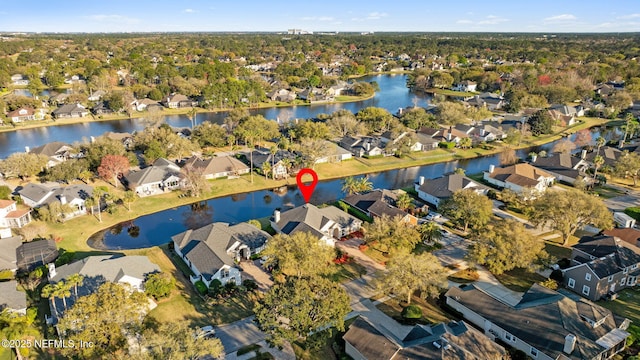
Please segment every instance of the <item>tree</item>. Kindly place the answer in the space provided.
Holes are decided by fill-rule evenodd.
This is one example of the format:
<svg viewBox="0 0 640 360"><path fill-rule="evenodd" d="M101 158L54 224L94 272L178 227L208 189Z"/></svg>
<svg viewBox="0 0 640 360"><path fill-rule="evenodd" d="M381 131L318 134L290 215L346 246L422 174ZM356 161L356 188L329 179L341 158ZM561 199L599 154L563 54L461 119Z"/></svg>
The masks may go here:
<svg viewBox="0 0 640 360"><path fill-rule="evenodd" d="M329 274L335 271L332 261L334 257L334 253L333 248L324 244L319 238L308 232L297 232L289 236L285 234L279 234L275 236L269 241L261 254L267 259L265 265L277 267L278 271L288 276L296 276L300 277L309 276L324 275Z"/></svg>
<svg viewBox="0 0 640 360"><path fill-rule="evenodd" d="M211 185L209 181L203 176L203 169L194 167L190 164L182 168L182 173L185 174L186 180L186 188L189 193L192 197L198 197L205 193L208 193L211 189Z"/></svg>
<svg viewBox="0 0 640 360"><path fill-rule="evenodd" d="M367 177L356 178L352 176L345 178L342 182L342 191L349 195L362 193L370 191L373 189L373 184L369 181Z"/></svg>
<svg viewBox="0 0 640 360"><path fill-rule="evenodd" d="M130 167L128 159L124 156L118 155L106 155L102 160L97 170L99 175L100 176L107 181L111 179L113 182L114 187L118 188L119 177L126 174Z"/></svg>
<svg viewBox="0 0 640 360"><path fill-rule="evenodd" d="M637 186L637 181L640 174L640 156L637 152L632 152L624 151L622 155L618 159L615 164L614 172L617 176L625 178L630 177L632 178L634 187Z"/></svg>
<svg viewBox="0 0 640 360"><path fill-rule="evenodd" d="M315 167L316 161L326 156L330 153L331 148L331 144L325 140L305 138L301 140L299 152L302 156L305 166L306 167L311 167L312 169Z"/></svg>
<svg viewBox="0 0 640 360"><path fill-rule="evenodd" d="M612 215L602 201L596 197L578 190L571 189L564 191L546 191L544 194L533 201L530 213L530 221L536 226L548 226L552 229L561 233L563 237L563 244L566 245L573 234L579 229L587 225L592 225L599 228L606 229L613 227Z"/></svg>
<svg viewBox="0 0 640 360"><path fill-rule="evenodd" d="M458 146L464 149L469 148L472 146L472 139L469 137L465 137L459 140Z"/></svg>
<svg viewBox="0 0 640 360"><path fill-rule="evenodd" d="M311 333L317 336L329 335L327 331L319 331L328 327L336 327L338 331L344 331L344 318L350 311L350 298L342 286L325 278L319 277L290 277L284 282L274 284L256 305L254 309L256 319L261 329L267 334L269 343L281 347L285 341L293 342L298 341L306 342Z"/></svg>
<svg viewBox="0 0 640 360"><path fill-rule="evenodd" d="M448 101L444 101L437 104L437 108L436 111L438 122L442 124L448 125L465 124L469 122L463 103Z"/></svg>
<svg viewBox="0 0 640 360"><path fill-rule="evenodd" d="M1 185L3 186L0 186L0 199L7 200L9 200L12 193L12 189L5 185Z"/></svg>
<svg viewBox="0 0 640 360"><path fill-rule="evenodd" d="M500 164L503 165L511 165L515 164L518 160L519 159L516 153L515 149L509 146L506 146L499 156Z"/></svg>
<svg viewBox="0 0 640 360"><path fill-rule="evenodd" d="M176 281L174 277L169 274L164 272L155 273L148 276L145 282L145 293L153 297L157 300L169 296L175 287L176 285Z"/></svg>
<svg viewBox="0 0 640 360"><path fill-rule="evenodd" d="M439 210L455 223L461 225L466 233L468 228L478 229L487 224L492 214L493 204L486 196L479 194L472 189L457 190L449 199L447 199L440 205Z"/></svg>
<svg viewBox="0 0 640 360"><path fill-rule="evenodd" d="M78 273L70 275L67 279L67 283L69 286L74 288L74 294L76 301L78 298L78 286L82 286L84 282L84 276Z"/></svg>
<svg viewBox="0 0 640 360"><path fill-rule="evenodd" d="M251 148L255 147L255 144L263 140L276 138L279 135L278 126L276 122L265 119L262 115L248 116L244 121L239 124L233 133L245 142L245 144ZM251 181L253 184L253 150L250 148L250 165Z"/></svg>
<svg viewBox="0 0 640 360"><path fill-rule="evenodd" d="M47 236L48 227L43 222L39 221L34 221L21 228L17 229L17 232L22 236L25 241L29 241L33 240L37 238L43 238Z"/></svg>
<svg viewBox="0 0 640 360"><path fill-rule="evenodd" d="M422 237L422 240L426 242L431 243L439 240L443 237L441 229L435 222L425 222L417 228Z"/></svg>
<svg viewBox="0 0 640 360"><path fill-rule="evenodd" d="M353 113L347 110L339 110L333 113L326 123L331 133L337 136L343 137L349 135L358 135L366 133L366 129L363 128L363 124L358 121Z"/></svg>
<svg viewBox="0 0 640 360"><path fill-rule="evenodd" d="M413 203L413 199L407 193L403 193L399 195L396 201L396 206L400 209L406 211L412 207Z"/></svg>
<svg viewBox="0 0 640 360"><path fill-rule="evenodd" d="M122 198L123 203L125 203L128 209L128 211L131 211L131 204L137 200L137 196L135 192L130 190L127 190L124 194Z"/></svg>
<svg viewBox="0 0 640 360"><path fill-rule="evenodd" d="M448 284L447 279L447 269L442 266L437 258L431 253L426 252L421 254L417 255L407 253L398 255L390 260L387 265L387 270L378 280L376 285L381 290L388 294L400 294L406 296L407 305L411 303L411 297L416 291L420 291L422 297L437 297L442 289L446 289Z"/></svg>
<svg viewBox="0 0 640 360"><path fill-rule="evenodd" d="M56 299L57 295L53 284L47 284L42 288L41 292L41 296L50 300L52 304L54 312L57 316L58 313L57 308L55 301L55 297Z"/></svg>
<svg viewBox="0 0 640 360"><path fill-rule="evenodd" d="M198 125L193 129L192 138L194 140L201 146L207 146L220 147L225 146L226 142L227 131L220 125L209 122L203 122L202 124Z"/></svg>
<svg viewBox="0 0 640 360"><path fill-rule="evenodd" d="M142 292L133 291L124 285L107 282L99 287L96 292L79 298L71 308L67 310L59 321L58 327L65 340L72 340L76 343L92 341L94 347L76 348L65 348L61 350L62 355L69 356L78 356L84 358L99 358L127 348L127 335L132 333L141 327L145 312L148 308L148 299Z"/></svg>
<svg viewBox="0 0 640 360"><path fill-rule="evenodd" d="M56 296L57 297L62 299L65 310L66 312L67 308L67 305L66 298L71 296L71 291L70 293L71 286L66 282L62 280L60 281L59 281L53 285L54 289L53 291Z"/></svg>
<svg viewBox="0 0 640 360"><path fill-rule="evenodd" d="M544 250L544 243L536 239L525 227L522 223L513 219L504 219L490 224L474 235L476 241L468 253L468 259L474 263L484 265L494 274L499 275L506 271L516 268L525 268L533 270L535 266L540 260L545 259L548 255Z"/></svg>
<svg viewBox="0 0 640 360"><path fill-rule="evenodd" d="M538 136L542 134L549 134L552 132L552 128L555 122L547 110L539 110L528 118L527 122L530 126L530 130L534 136Z"/></svg>
<svg viewBox="0 0 640 360"><path fill-rule="evenodd" d="M393 124L398 122L386 109L377 107L368 107L361 110L356 114L356 118L366 124L371 131L382 132L391 130Z"/></svg>
<svg viewBox="0 0 640 360"><path fill-rule="evenodd" d="M11 309L5 309L0 312L0 334L4 339L21 340L31 340L41 335L34 325L34 323L37 317L37 310L34 308L28 308L26 314L22 314L9 310ZM24 346L22 347L15 347L17 359L29 358L30 353L29 347ZM10 354L8 358L13 358Z"/></svg>
<svg viewBox="0 0 640 360"><path fill-rule="evenodd" d="M222 344L218 338L198 336L198 330L190 329L188 321L168 322L163 323L157 328L148 328L143 334L143 346L148 349L152 359L189 360L194 360L203 358L209 356L213 358L219 358L223 353L223 348Z"/></svg>
<svg viewBox="0 0 640 360"><path fill-rule="evenodd" d="M604 157L600 155L596 155L593 160L594 166L594 170L593 179L597 179L597 175L598 171L603 164L604 166L605 161Z"/></svg>
<svg viewBox="0 0 640 360"><path fill-rule="evenodd" d="M437 123L435 117L431 114L426 112L424 108L419 107L415 107L408 110L402 112L400 120L401 120L402 124L412 129L417 130L423 127L437 127Z"/></svg>
<svg viewBox="0 0 640 360"><path fill-rule="evenodd" d="M7 159L0 161L0 172L6 177L19 177L22 179L34 176L44 170L49 160L47 156L41 154L27 153L12 153Z"/></svg>
<svg viewBox="0 0 640 360"><path fill-rule="evenodd" d="M454 79L448 72L435 71L431 73L430 78L433 87L440 88L450 88L454 81Z"/></svg>
<svg viewBox="0 0 640 360"><path fill-rule="evenodd" d="M623 143L626 142L628 136L632 138L635 133L638 129L640 125L632 113L628 112L625 116L625 124L623 125L624 133L623 140L622 138Z"/></svg>
<svg viewBox="0 0 640 360"><path fill-rule="evenodd" d="M577 145L573 142L567 139L557 142L553 147L552 152L557 153L569 153L575 149Z"/></svg>
<svg viewBox="0 0 640 360"><path fill-rule="evenodd" d="M69 183L71 181L75 179L80 178L83 172L88 171L88 161L85 159L70 159L49 168L45 170L45 174L43 178L48 181L63 182Z"/></svg>
<svg viewBox="0 0 640 360"><path fill-rule="evenodd" d="M416 227L411 225L406 222L399 216L392 218L386 215L375 218L373 222L364 224L363 227L366 242L370 244L375 243L382 246L388 252L395 254L399 252L409 252L420 242L421 236Z"/></svg>

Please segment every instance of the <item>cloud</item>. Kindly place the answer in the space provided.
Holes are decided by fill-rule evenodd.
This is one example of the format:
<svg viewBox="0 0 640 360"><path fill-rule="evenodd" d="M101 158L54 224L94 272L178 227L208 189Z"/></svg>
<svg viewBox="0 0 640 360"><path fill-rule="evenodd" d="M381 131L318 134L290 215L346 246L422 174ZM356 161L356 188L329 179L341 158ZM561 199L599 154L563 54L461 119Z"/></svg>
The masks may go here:
<svg viewBox="0 0 640 360"><path fill-rule="evenodd" d="M570 14L560 14L562 15L557 15L548 17L543 19L544 21L549 22L553 22L572 21L577 19L576 15Z"/></svg>
<svg viewBox="0 0 640 360"><path fill-rule="evenodd" d="M193 9L189 8L185 9L184 8L183 13L193 13L197 12Z"/></svg>
<svg viewBox="0 0 640 360"><path fill-rule="evenodd" d="M474 22L470 20L464 19L460 19L462 20L457 20L456 23L459 24L473 24Z"/></svg>
<svg viewBox="0 0 640 360"><path fill-rule="evenodd" d="M335 19L335 18L328 16L312 16L308 17L303 17L302 20L307 21L319 21L323 22L334 21Z"/></svg>
<svg viewBox="0 0 640 360"><path fill-rule="evenodd" d="M140 23L140 19L128 17L119 15L96 14L98 15L92 15L85 17L91 20L99 22L111 23L128 24L136 24Z"/></svg>
<svg viewBox="0 0 640 360"><path fill-rule="evenodd" d="M617 19L631 19L640 18L640 13L633 13L635 14L631 14L620 16L618 16Z"/></svg>
<svg viewBox="0 0 640 360"><path fill-rule="evenodd" d="M366 18L368 20L375 20L383 18L388 16L388 14L383 12L370 12Z"/></svg>

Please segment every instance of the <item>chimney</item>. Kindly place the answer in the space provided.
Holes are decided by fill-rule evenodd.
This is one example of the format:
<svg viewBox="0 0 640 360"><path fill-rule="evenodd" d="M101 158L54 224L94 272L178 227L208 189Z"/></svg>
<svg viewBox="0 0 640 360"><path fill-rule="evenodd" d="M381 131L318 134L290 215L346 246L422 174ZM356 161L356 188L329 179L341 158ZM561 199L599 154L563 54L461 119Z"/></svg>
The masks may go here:
<svg viewBox="0 0 640 360"><path fill-rule="evenodd" d="M366 142L365 144L365 148L368 152L369 150L370 152L371 144L370 142Z"/></svg>
<svg viewBox="0 0 640 360"><path fill-rule="evenodd" d="M447 133L447 139L450 143L452 141L452 137L451 130L450 128L448 135Z"/></svg>
<svg viewBox="0 0 640 360"><path fill-rule="evenodd" d="M483 128L481 128L481 137L485 137L486 133L486 130Z"/></svg>
<svg viewBox="0 0 640 360"><path fill-rule="evenodd" d="M495 170L495 165L490 165L489 168L489 173L493 173Z"/></svg>
<svg viewBox="0 0 640 360"><path fill-rule="evenodd" d="M54 263L49 263L48 265L47 263L48 269L48 278L51 279L56 276L56 267Z"/></svg>
<svg viewBox="0 0 640 360"><path fill-rule="evenodd" d="M60 203L63 205L67 204L67 200L65 195L61 195L60 198Z"/></svg>
<svg viewBox="0 0 640 360"><path fill-rule="evenodd" d="M90 143L95 143L96 140L94 136L90 136Z"/></svg>
<svg viewBox="0 0 640 360"><path fill-rule="evenodd" d="M403 113L403 108L400 107L398 110L399 115L402 115Z"/></svg>
<svg viewBox="0 0 640 360"><path fill-rule="evenodd" d="M533 154L532 156L531 154L531 159L532 163L535 163L537 159L538 155L537 154Z"/></svg>
<svg viewBox="0 0 640 360"><path fill-rule="evenodd" d="M424 176L420 176L418 182L419 185L423 185L425 180L425 177Z"/></svg>
<svg viewBox="0 0 640 360"><path fill-rule="evenodd" d="M565 338L564 349L563 347L563 352L567 354L571 354L574 351L576 342L576 336L572 334L568 334Z"/></svg>
<svg viewBox="0 0 640 360"><path fill-rule="evenodd" d="M25 146L25 152L28 153L30 152L30 147L29 146Z"/></svg>
<svg viewBox="0 0 640 360"><path fill-rule="evenodd" d="M275 210L274 213L273 217L274 219L274 223L276 223L277 225L278 221L279 223L281 218L280 215L281 215L279 210Z"/></svg>

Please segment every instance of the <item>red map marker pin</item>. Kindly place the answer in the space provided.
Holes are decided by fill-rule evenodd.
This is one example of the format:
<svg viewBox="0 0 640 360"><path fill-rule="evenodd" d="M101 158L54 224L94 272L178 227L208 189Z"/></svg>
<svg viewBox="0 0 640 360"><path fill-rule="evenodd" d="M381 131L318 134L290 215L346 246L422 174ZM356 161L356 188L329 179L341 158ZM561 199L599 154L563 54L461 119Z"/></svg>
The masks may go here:
<svg viewBox="0 0 640 360"><path fill-rule="evenodd" d="M306 203L308 203L312 195L316 185L318 181L318 176L314 170L307 168L302 168L298 173L296 179L297 183ZM307 185L303 182L302 177L306 174L310 174L313 179L311 183Z"/></svg>

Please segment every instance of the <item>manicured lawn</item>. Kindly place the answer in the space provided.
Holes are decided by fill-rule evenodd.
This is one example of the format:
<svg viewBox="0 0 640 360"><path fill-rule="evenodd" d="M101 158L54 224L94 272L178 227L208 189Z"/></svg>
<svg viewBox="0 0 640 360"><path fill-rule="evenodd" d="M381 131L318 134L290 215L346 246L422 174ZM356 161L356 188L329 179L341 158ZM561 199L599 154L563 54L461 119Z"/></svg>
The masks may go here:
<svg viewBox="0 0 640 360"><path fill-rule="evenodd" d="M632 288L619 291L617 300L609 301L599 301L598 304L609 309L618 315L623 316L633 321L634 325L640 325L640 290L637 286Z"/></svg>
<svg viewBox="0 0 640 360"><path fill-rule="evenodd" d="M520 268L516 268L516 269L506 272L500 275L495 275L496 278L506 287L514 291L523 292L527 290L535 283L540 282L547 279L542 276L533 272L529 272L528 270Z"/></svg>
<svg viewBox="0 0 640 360"><path fill-rule="evenodd" d="M386 262L390 259L389 257L384 255L382 251L378 249L373 246L369 246L364 252L366 255L370 257L375 261L381 264L386 264Z"/></svg>
<svg viewBox="0 0 640 360"><path fill-rule="evenodd" d="M418 305L422 310L423 316L420 322L431 324L443 322L447 322L451 317L443 311L439 306L436 299L429 298L425 300L414 295L411 301L411 305ZM401 321L402 317L401 315L403 308L407 306L406 302L399 300L399 298L393 298L385 302L377 305L376 306L377 308L397 321Z"/></svg>
<svg viewBox="0 0 640 360"><path fill-rule="evenodd" d="M563 258L570 258L572 250L568 247L565 247L559 244L550 242L549 241L545 241L545 251L558 260L562 259Z"/></svg>
<svg viewBox="0 0 640 360"><path fill-rule="evenodd" d="M361 275L366 273L366 268L352 260L347 263L343 264L337 264L338 269L336 273L332 274L331 280L335 282L341 282L339 283L350 281L359 278Z"/></svg>
<svg viewBox="0 0 640 360"><path fill-rule="evenodd" d="M474 269L469 268L467 269L461 270L449 276L448 275L448 280L458 283L465 284L473 282L479 279L479 275L477 271Z"/></svg>
<svg viewBox="0 0 640 360"><path fill-rule="evenodd" d="M606 186L599 186L594 189L594 192L600 197L604 199L607 199L622 195L624 195L624 192L618 189L610 187L605 185Z"/></svg>

